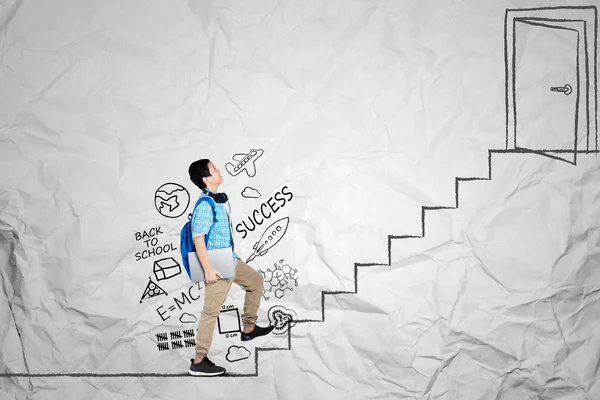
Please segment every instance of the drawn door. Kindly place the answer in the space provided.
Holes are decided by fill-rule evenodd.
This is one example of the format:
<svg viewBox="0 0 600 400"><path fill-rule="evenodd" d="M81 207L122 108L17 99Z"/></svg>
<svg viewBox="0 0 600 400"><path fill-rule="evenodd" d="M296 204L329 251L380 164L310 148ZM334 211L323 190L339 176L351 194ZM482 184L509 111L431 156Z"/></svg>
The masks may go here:
<svg viewBox="0 0 600 400"><path fill-rule="evenodd" d="M515 103L515 147L535 151L570 162L575 163L577 146L577 120L579 88L578 77L578 30L558 25L557 22L539 21L528 19L515 19L515 51L514 55Z"/></svg>

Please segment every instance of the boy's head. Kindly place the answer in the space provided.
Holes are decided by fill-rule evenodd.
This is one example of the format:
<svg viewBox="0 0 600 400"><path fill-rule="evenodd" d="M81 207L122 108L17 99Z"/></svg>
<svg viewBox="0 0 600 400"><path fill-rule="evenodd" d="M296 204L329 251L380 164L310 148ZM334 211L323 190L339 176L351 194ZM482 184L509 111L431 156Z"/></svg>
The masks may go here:
<svg viewBox="0 0 600 400"><path fill-rule="evenodd" d="M209 159L201 159L192 163L189 168L189 173L191 181L202 190L208 187L210 189L215 190L223 181L221 173Z"/></svg>

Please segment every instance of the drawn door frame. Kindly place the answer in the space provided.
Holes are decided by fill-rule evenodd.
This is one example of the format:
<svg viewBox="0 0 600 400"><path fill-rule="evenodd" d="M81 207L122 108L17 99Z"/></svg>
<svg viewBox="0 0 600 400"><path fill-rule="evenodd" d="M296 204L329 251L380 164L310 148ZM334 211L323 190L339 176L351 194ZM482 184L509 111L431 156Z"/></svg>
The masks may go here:
<svg viewBox="0 0 600 400"><path fill-rule="evenodd" d="M596 6L582 6L580 7L552 7L521 9L506 9L504 25L505 75L506 136L506 149L518 150L523 152L538 153L553 158L562 159L535 149L520 149L516 146L517 134L515 100L515 72L513 61L515 54L515 37L514 27L515 21L532 20L545 20L554 23L580 23L584 30L578 29L581 40L578 55L578 59L582 58L584 62L580 67L578 72L579 90L580 95L576 103L575 143L573 151L566 151L572 153L575 161L577 153L598 153L597 112L597 10Z"/></svg>

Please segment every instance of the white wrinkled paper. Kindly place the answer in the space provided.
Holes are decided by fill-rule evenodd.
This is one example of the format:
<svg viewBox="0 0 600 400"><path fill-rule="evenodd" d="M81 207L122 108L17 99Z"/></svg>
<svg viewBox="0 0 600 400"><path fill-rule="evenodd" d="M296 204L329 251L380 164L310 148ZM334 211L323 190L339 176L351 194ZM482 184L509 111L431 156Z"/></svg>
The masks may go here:
<svg viewBox="0 0 600 400"><path fill-rule="evenodd" d="M0 397L8 399L178 399L186 397L292 399L600 399L600 344L597 320L600 309L600 162L597 129L597 16L593 3L530 2L526 5L448 1L149 1L6 0L0 7L0 294ZM190 162L208 157L222 172L231 207L236 252L266 279L257 323L276 325L271 335L242 343L240 336L244 291L234 284L220 314L209 357L229 373L219 378L194 378L187 375L204 298L204 283L191 283L181 263L179 233L200 193L187 176Z"/></svg>

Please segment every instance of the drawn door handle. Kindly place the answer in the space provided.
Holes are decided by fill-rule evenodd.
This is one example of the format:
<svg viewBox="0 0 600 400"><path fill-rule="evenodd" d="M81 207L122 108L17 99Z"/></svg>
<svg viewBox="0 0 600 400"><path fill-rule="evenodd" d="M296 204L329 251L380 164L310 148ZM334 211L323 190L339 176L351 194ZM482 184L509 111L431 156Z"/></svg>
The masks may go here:
<svg viewBox="0 0 600 400"><path fill-rule="evenodd" d="M572 88L569 84L565 84L564 87L551 87L550 90L554 92L561 92L565 94L566 95L568 95L572 93Z"/></svg>

